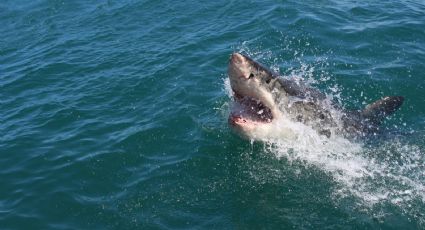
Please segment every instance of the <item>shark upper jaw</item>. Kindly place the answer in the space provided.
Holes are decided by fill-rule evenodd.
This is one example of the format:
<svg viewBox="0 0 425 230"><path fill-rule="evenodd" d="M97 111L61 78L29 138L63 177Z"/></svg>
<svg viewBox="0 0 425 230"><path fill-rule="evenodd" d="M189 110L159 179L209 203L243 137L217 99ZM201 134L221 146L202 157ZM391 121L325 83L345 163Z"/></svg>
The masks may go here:
<svg viewBox="0 0 425 230"><path fill-rule="evenodd" d="M260 125L264 125L270 123L281 114L280 113L274 100L270 89L265 86L265 81L272 78L271 72L246 56L238 53L233 53L230 58L229 62L228 73L233 94L234 102L229 118L229 123L234 127L244 132L250 131Z"/></svg>

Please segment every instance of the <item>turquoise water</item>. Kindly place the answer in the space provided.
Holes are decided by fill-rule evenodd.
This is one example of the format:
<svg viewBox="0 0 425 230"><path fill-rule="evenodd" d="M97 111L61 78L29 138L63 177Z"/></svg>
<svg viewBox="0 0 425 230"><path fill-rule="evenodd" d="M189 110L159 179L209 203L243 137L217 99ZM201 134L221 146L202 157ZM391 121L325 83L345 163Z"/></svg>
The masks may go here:
<svg viewBox="0 0 425 230"><path fill-rule="evenodd" d="M2 0L0 8L0 229L325 229L425 229L425 224L425 33L425 4L420 1L162 1ZM404 95L406 100L402 108L384 124L386 132L359 142L313 143L305 140L295 143L252 142L240 138L229 129L227 122L230 99L226 81L227 61L233 51L244 52L285 75L303 77L348 108L359 108L385 95Z"/></svg>

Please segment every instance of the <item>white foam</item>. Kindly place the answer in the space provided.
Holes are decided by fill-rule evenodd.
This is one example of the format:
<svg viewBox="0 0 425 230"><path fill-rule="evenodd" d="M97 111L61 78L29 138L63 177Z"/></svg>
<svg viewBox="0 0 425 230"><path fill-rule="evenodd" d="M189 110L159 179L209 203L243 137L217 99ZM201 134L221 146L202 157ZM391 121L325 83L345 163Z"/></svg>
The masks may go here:
<svg viewBox="0 0 425 230"><path fill-rule="evenodd" d="M336 202L347 197L356 197L356 205L360 205L363 209L372 210L377 207L387 204L395 205L405 212L413 215L419 211L411 208L418 201L425 205L425 159L424 152L417 146L405 144L393 139L384 142L375 147L367 146L361 142L353 141L337 135L333 135L329 138L319 134L314 129L301 123L284 118L280 118L267 125L262 126L253 131L253 137L268 144L268 149L278 158L284 158L290 162L298 162L321 169L334 179L337 185L335 190L332 194Z"/></svg>
<svg viewBox="0 0 425 230"><path fill-rule="evenodd" d="M231 87L230 80L229 78L226 78L223 80L224 90L226 94L229 98L232 98L233 94L233 92Z"/></svg>

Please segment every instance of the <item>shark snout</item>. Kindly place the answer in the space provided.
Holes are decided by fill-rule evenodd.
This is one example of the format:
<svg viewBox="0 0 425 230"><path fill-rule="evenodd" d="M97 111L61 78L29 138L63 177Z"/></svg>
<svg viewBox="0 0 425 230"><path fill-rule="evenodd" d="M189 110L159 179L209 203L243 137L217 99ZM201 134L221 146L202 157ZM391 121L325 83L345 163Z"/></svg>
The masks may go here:
<svg viewBox="0 0 425 230"><path fill-rule="evenodd" d="M230 58L230 62L236 64L241 64L243 63L245 59L244 56L238 53L233 53Z"/></svg>
<svg viewBox="0 0 425 230"><path fill-rule="evenodd" d="M230 56L229 65L229 75L231 79L235 79L239 78L241 79L245 79L245 80L249 78L250 64L247 60L245 56L239 53L234 53Z"/></svg>

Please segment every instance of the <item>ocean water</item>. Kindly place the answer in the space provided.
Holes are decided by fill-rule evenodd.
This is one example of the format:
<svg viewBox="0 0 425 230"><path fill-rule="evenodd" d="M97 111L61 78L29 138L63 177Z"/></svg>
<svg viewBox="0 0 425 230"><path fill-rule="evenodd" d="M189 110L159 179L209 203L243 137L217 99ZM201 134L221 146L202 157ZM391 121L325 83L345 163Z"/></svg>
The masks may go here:
<svg viewBox="0 0 425 230"><path fill-rule="evenodd" d="M93 1L37 0L1 0L0 9L0 229L425 229L425 3L419 0L385 1L276 1L175 1L97 0ZM226 72L228 59L232 52L244 52L285 76L303 78L347 108L360 108L384 95L401 95L406 98L404 106L385 122L382 133L360 140L310 138L308 128L297 129L297 141L271 140L256 142L242 139L230 130L226 122L231 100Z"/></svg>

